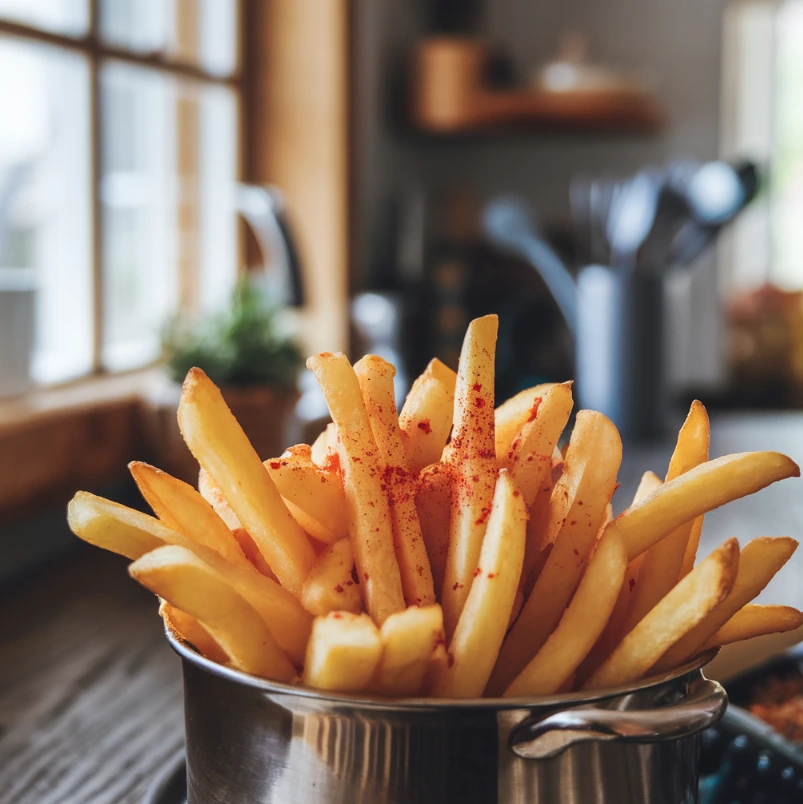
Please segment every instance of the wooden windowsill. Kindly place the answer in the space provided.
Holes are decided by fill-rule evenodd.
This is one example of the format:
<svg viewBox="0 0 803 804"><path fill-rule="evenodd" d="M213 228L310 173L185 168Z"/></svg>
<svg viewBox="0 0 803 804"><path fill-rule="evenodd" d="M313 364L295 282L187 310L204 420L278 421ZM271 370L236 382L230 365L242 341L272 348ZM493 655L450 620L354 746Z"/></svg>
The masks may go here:
<svg viewBox="0 0 803 804"><path fill-rule="evenodd" d="M39 390L0 402L0 516L6 518L21 515L45 503L65 501L77 488L99 484L122 475L129 460L142 455L142 425L140 411L143 392L160 376L160 368L152 368L121 375L94 377L57 388Z"/></svg>

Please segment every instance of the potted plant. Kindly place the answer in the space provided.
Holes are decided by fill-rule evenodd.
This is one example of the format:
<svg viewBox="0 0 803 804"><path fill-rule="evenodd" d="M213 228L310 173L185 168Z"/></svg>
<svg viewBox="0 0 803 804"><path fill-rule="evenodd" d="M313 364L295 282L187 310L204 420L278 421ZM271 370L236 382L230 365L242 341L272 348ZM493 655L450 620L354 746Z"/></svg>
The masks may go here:
<svg viewBox="0 0 803 804"><path fill-rule="evenodd" d="M189 482L197 481L198 466L181 440L175 416L181 385L188 370L195 366L201 368L220 387L226 401L262 459L280 454L285 446L294 408L298 398L297 379L303 363L301 353L294 340L282 331L280 308L267 302L260 288L250 280L244 279L235 288L230 307L223 312L195 320L180 315L168 324L163 334L163 354L169 383L151 396L150 415L146 417L146 435L160 466Z"/></svg>

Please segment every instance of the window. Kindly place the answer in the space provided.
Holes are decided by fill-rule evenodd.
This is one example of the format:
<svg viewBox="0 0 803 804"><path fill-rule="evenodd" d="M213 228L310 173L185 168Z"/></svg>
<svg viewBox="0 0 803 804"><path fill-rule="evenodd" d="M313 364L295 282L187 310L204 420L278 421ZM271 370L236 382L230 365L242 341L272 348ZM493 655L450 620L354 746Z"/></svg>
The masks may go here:
<svg viewBox="0 0 803 804"><path fill-rule="evenodd" d="M723 245L724 273L731 288L747 288L770 282L786 290L803 290L803 95L803 0L741 0L730 6L725 17L724 37L722 146L726 156L748 156L764 165L768 181L762 197L745 212Z"/></svg>
<svg viewBox="0 0 803 804"><path fill-rule="evenodd" d="M239 257L235 196L240 154L238 125L240 98L238 0L0 0L0 98L3 120L0 126L0 271L32 273L36 289L35 344L32 365L33 378L44 383L59 382L95 372L125 370L147 365L158 356L160 328L178 310L211 310L226 302L237 275Z"/></svg>

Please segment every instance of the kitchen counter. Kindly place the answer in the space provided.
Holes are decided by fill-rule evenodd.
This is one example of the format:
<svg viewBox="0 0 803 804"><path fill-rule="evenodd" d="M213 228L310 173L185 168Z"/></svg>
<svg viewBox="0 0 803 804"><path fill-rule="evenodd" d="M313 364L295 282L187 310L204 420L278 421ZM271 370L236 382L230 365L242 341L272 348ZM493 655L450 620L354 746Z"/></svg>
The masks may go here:
<svg viewBox="0 0 803 804"><path fill-rule="evenodd" d="M0 591L0 794L2 804L123 804L140 801L155 775L175 758L183 743L180 664L164 640L154 598L126 577L126 560L81 545L72 555ZM707 516L701 544L702 555L728 536L737 536L742 544L757 535L803 536L803 480L787 480ZM726 415L714 419L711 456L757 449L779 449L803 464L803 413L761 415ZM644 469L664 474L673 444L669 441L652 446L626 447L616 508L626 506ZM763 602L777 602L803 607L803 554L801 550L758 599Z"/></svg>

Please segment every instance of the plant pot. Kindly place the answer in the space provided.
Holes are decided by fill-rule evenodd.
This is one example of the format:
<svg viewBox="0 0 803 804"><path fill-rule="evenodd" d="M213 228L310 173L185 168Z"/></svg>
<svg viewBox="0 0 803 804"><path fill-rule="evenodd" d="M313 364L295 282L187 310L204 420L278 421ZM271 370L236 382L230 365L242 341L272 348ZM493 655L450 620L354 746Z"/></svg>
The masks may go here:
<svg viewBox="0 0 803 804"><path fill-rule="evenodd" d="M295 407L300 395L295 388L275 387L258 385L222 387L221 391L227 404L240 424L262 460L280 455L292 440ZM195 486L198 478L198 465L183 440L177 422L177 410L181 394L181 387L164 376L146 390L143 400L143 424L148 450L154 465Z"/></svg>

